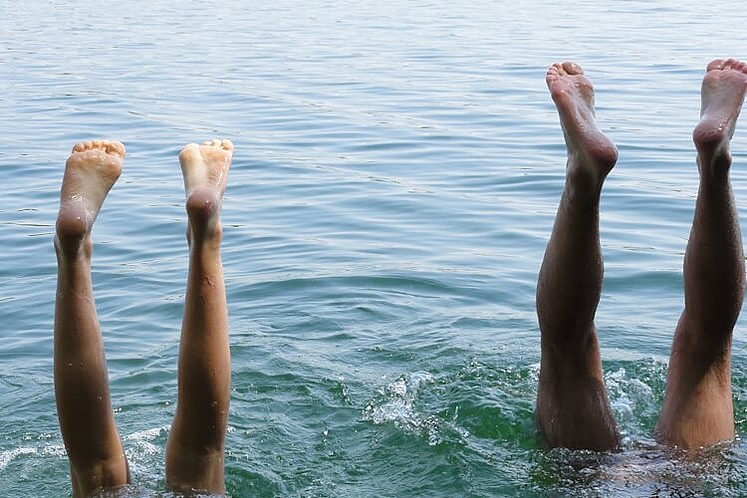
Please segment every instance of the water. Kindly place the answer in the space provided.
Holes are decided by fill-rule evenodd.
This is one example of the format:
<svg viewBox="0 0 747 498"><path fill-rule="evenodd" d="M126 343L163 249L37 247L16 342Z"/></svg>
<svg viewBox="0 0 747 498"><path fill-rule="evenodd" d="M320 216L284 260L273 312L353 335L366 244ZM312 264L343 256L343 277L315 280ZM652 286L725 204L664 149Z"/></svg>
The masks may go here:
<svg viewBox="0 0 747 498"><path fill-rule="evenodd" d="M113 403L137 483L144 492L163 494L163 449L174 407L176 359L186 265L182 184L175 157L182 144L214 137L231 138L237 147L224 209L224 257L231 321L233 388L227 459L227 487L232 497L743 496L747 491L747 447L741 440L696 458L651 448L651 434L661 401L672 329L682 304L680 267L697 187L690 133L698 115L700 78L710 58L742 55L745 14L740 2L614 2L484 1L272 2L258 7L245 2L61 2L1 2L3 15L0 91L0 239L0 316L4 325L0 349L0 487L4 496L68 497L69 476L54 406L51 366L55 262L51 242L63 162L73 142L98 137L121 139L129 148L124 174L106 202L95 230L94 284L107 347ZM581 62L596 85L599 122L620 147L621 159L605 187L601 218L607 277L598 316L607 385L627 446L623 455L541 450L532 423L540 349L533 301L535 280L563 181L564 145L543 79L547 65L566 58ZM735 331L734 393L739 434L747 432L747 358L743 318ZM742 219L747 219L747 132L739 128L735 140L734 186Z"/></svg>

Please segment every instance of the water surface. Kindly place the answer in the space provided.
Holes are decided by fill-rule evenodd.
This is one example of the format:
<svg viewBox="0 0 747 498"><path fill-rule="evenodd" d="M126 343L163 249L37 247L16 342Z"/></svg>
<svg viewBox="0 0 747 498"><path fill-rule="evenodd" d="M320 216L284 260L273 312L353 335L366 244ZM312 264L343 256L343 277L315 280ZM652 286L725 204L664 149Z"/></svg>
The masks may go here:
<svg viewBox="0 0 747 498"><path fill-rule="evenodd" d="M175 157L182 144L221 136L235 141L236 153L224 206L224 258L231 322L233 392L227 455L227 487L233 497L743 496L747 491L747 447L740 440L696 458L651 448L651 434L661 401L672 329L681 308L681 264L698 184L690 133L698 117L700 78L710 58L743 55L745 15L740 2L615 2L483 1L275 2L260 7L242 2L57 2L0 3L5 13L0 85L0 239L0 313L5 327L0 346L0 486L8 496L69 496L68 467L54 409L51 369L55 260L51 242L63 163L73 142L100 137L122 140L129 150L124 173L107 200L95 230L94 285L107 348L113 403L137 483L146 492L163 493L163 450L175 401L175 371L186 264L182 181ZM607 386L627 447L622 455L542 450L532 422L540 347L534 308L535 279L563 183L564 147L556 115L543 83L547 65L566 58L579 61L596 84L599 122L620 147L620 162L606 184L601 212L606 279L598 316ZM747 431L747 393L744 319L735 330L734 393L739 434ZM737 202L747 207L747 132L737 129L733 181Z"/></svg>

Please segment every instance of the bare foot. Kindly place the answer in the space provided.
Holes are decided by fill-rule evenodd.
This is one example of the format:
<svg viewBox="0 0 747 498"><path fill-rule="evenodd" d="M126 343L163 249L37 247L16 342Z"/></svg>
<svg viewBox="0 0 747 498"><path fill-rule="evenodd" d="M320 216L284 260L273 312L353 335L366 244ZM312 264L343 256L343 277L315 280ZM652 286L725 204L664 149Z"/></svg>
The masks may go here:
<svg viewBox="0 0 747 498"><path fill-rule="evenodd" d="M90 239L90 233L94 222L109 191L121 174L123 160L125 155L125 148L121 142L98 140L78 143L73 148L72 153L67 160L60 193L60 206L56 226L56 241L60 249L77 251L82 240Z"/></svg>
<svg viewBox="0 0 747 498"><path fill-rule="evenodd" d="M552 98L556 105L569 154L568 173L580 173L584 171L591 173L591 177L600 185L617 161L617 148L597 127L594 104L594 90L592 84L585 76L581 67L573 62L555 63L548 69L546 80Z"/></svg>
<svg viewBox="0 0 747 498"><path fill-rule="evenodd" d="M194 144L188 144L182 150L179 156L187 199L187 210L190 222L190 233L220 236L220 223L219 219L222 200L225 190L234 147L231 141L224 139L207 141L200 145Z"/></svg>
<svg viewBox="0 0 747 498"><path fill-rule="evenodd" d="M699 164L702 168L705 164L713 167L719 164L728 169L731 161L729 146L744 99L747 88L747 64L734 59L713 60L707 67L707 71L702 83L701 98L701 120L693 132L693 139L698 152Z"/></svg>

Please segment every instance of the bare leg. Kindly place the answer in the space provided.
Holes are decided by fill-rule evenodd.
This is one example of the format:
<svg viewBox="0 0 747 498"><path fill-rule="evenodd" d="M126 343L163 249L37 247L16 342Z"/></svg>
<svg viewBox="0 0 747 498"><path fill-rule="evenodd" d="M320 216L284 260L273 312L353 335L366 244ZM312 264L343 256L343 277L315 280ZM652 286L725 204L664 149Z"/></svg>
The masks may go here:
<svg viewBox="0 0 747 498"><path fill-rule="evenodd" d="M125 151L124 147L120 142L94 141L77 144L67 162L60 195L60 207L56 225L55 245L58 263L58 277L55 314L54 349L54 370L56 399L60 426L70 463L74 497L87 497L96 490L118 487L129 482L128 466L111 408L106 360L92 289L91 266L93 244L91 236L92 227L107 194L120 175Z"/></svg>
<svg viewBox="0 0 747 498"><path fill-rule="evenodd" d="M730 364L732 331L740 311L744 295L745 275L742 241L729 176L731 157L729 145L747 88L747 65L733 59L712 61L708 66L702 87L701 120L693 132L700 177L700 183L693 222L684 261L685 306L676 328L670 359L665 399L656 430L656 437L660 442L687 448L694 448L734 438L734 426Z"/></svg>
<svg viewBox="0 0 747 498"><path fill-rule="evenodd" d="M619 444L620 439L610 408L604 384L594 318L601 291L603 268L598 227L600 195L604 180L617 161L617 150L613 143L598 130L595 116L593 87L578 65L567 62L553 65L547 72L547 84L558 111L568 151L565 186L539 276L537 291L537 309L541 335L541 365L536 413L539 429L547 445L554 447L582 448L598 450L615 449Z"/></svg>
<svg viewBox="0 0 747 498"><path fill-rule="evenodd" d="M184 147L179 156L187 197L188 228L187 235L190 251L188 277L179 357L178 404L167 446L166 477L168 486L175 491L199 490L214 493L224 493L224 444L229 406L231 374L226 296L220 250L222 235L220 212L233 150L233 144L227 140L214 140L201 145L191 144Z"/></svg>

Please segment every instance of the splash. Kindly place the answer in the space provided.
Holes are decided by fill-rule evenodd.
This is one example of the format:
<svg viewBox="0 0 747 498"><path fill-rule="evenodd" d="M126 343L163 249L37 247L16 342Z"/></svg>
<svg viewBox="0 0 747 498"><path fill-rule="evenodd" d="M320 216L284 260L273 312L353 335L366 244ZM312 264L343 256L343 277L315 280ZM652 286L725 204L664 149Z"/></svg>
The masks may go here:
<svg viewBox="0 0 747 498"><path fill-rule="evenodd" d="M377 425L391 424L402 431L412 434L426 436L429 446L434 446L444 442L448 433L456 430L463 436L458 428L434 414L422 413L417 407L424 389L436 383L436 378L428 372L416 372L402 376L382 389L378 399L367 403L364 409L363 418Z"/></svg>

